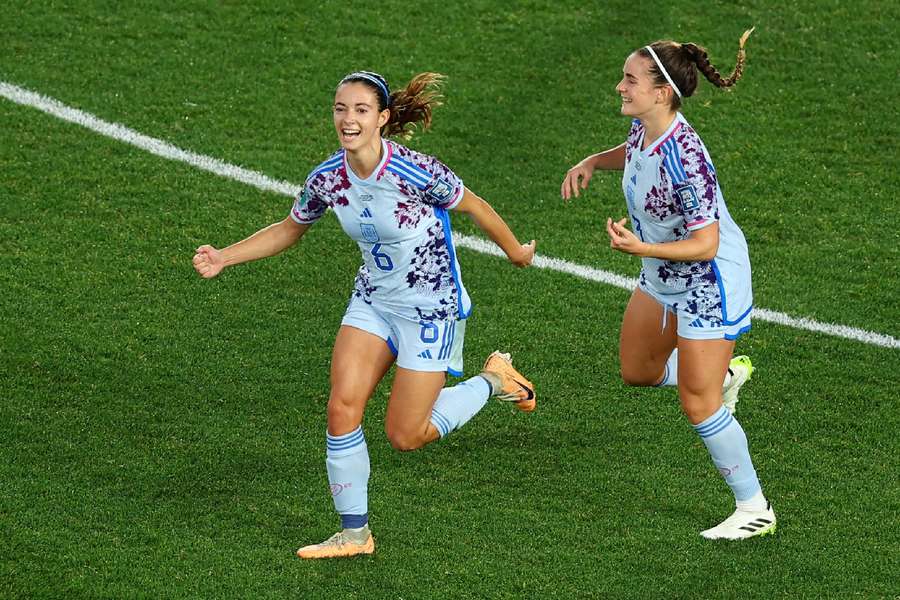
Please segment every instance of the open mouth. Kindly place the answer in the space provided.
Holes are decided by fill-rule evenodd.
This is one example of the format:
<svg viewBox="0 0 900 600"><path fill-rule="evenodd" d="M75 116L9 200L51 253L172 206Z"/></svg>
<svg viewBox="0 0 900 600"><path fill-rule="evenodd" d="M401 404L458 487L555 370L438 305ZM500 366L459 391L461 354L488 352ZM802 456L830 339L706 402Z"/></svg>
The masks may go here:
<svg viewBox="0 0 900 600"><path fill-rule="evenodd" d="M350 141L357 138L361 134L361 130L355 129L344 128L340 130L342 139L346 141Z"/></svg>

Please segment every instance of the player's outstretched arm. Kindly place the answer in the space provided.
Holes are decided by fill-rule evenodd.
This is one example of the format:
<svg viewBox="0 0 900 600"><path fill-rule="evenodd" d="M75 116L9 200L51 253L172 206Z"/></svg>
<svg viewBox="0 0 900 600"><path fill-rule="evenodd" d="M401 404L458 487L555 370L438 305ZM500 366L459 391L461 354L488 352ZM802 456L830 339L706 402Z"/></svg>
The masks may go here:
<svg viewBox="0 0 900 600"><path fill-rule="evenodd" d="M566 200L580 196L580 190L586 189L595 170L623 170L625 165L625 143L616 147L587 157L571 168L567 173L561 187L561 196Z"/></svg>
<svg viewBox="0 0 900 600"><path fill-rule="evenodd" d="M299 224L288 218L262 229L245 239L220 250L208 245L198 247L193 258L193 265L198 274L207 279L215 277L226 267L276 255L298 242L311 225Z"/></svg>
<svg viewBox="0 0 900 600"><path fill-rule="evenodd" d="M527 244L521 244L505 222L488 203L465 187L463 198L454 210L469 215L475 222L506 254L510 261L517 266L522 267L530 265L534 257L536 243L533 239Z"/></svg>

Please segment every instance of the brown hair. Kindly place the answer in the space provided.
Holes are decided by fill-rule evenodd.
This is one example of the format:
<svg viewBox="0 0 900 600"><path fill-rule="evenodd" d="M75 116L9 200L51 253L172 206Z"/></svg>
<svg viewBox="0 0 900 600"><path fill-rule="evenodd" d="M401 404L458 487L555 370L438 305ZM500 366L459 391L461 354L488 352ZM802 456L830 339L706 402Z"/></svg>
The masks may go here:
<svg viewBox="0 0 900 600"><path fill-rule="evenodd" d="M729 76L723 77L709 61L707 49L693 43L680 43L669 40L655 41L649 46L653 49L684 98L693 95L697 87L697 70L704 74L707 80L717 87L726 89L731 87L742 77L746 58L744 47L746 41L755 28L752 28L744 32L739 41L736 65ZM641 48L636 52L650 61L650 72L655 84L661 86L669 83L646 48ZM676 111L681 105L683 100L673 93L671 107Z"/></svg>
<svg viewBox="0 0 900 600"><path fill-rule="evenodd" d="M398 91L390 92L385 79L376 73L364 71L352 73L343 78L338 86L352 82L360 82L370 87L378 99L378 111L391 110L388 122L382 127L381 132L384 137L398 137L408 140L412 135L417 125L421 123L421 129L426 130L431 126L433 109L441 105L442 97L437 89L445 78L442 74L430 72L424 72L414 76L406 86Z"/></svg>

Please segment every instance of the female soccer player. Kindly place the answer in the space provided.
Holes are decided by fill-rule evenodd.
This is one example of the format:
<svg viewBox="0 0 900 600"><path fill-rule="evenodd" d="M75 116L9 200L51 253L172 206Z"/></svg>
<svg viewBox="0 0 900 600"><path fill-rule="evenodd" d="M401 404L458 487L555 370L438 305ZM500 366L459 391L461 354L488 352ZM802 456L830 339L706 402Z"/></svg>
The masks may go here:
<svg viewBox="0 0 900 600"><path fill-rule="evenodd" d="M363 261L334 345L331 369L331 390L327 408L326 465L334 505L341 518L342 530L323 542L298 549L300 558L325 558L373 553L375 544L368 526L367 485L371 467L361 424L366 403L393 363L397 366L386 413L385 430L393 448L404 451L417 449L449 434L472 418L491 396L515 403L522 411L533 411L536 403L533 385L513 368L508 354L494 352L487 360L480 375L445 389L446 372L461 376L465 327L472 305L462 281L452 238L448 210L467 214L504 251L512 263L522 268L532 262L536 243L521 244L492 206L466 188L460 178L439 161L384 138L410 134L417 123L428 128L439 98L433 88L443 77L433 73L417 74L404 89L391 93L383 76L364 71L349 74L337 86L333 108L334 125L341 148L310 173L288 217L221 251L206 244L198 248L192 264L203 278L215 277L224 267L275 255L295 244L330 207L348 236L358 243Z"/></svg>
<svg viewBox="0 0 900 600"><path fill-rule="evenodd" d="M748 357L731 358L736 338L749 329L752 300L750 263L745 238L727 210L712 162L703 142L679 111L683 97L692 96L697 86L697 68L717 87L730 88L742 75L745 57L743 46L752 29L742 36L735 71L724 79L709 62L706 50L695 44L658 41L633 52L624 63L623 77L616 89L622 99L621 113L634 118L625 144L587 157L569 170L560 190L566 200L586 188L595 169L624 170L622 184L633 231L625 227L626 219L605 222L612 249L642 257L641 276L625 311L620 336L620 358L623 381L631 386L677 385L683 411L705 443L715 464L736 496L737 511L719 525L700 533L707 538L741 539L772 532L776 524L775 514L764 496L752 463L745 434L732 414L739 389L753 371Z"/></svg>

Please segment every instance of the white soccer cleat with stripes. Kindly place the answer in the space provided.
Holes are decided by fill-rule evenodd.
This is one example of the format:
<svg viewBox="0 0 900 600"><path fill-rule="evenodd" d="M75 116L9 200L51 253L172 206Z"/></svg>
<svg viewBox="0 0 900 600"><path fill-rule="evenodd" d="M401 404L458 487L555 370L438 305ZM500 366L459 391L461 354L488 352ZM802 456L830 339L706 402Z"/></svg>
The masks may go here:
<svg viewBox="0 0 900 600"><path fill-rule="evenodd" d="M740 540L774 533L776 526L776 518L770 503L767 502L766 509L759 511L750 511L739 509L724 521L715 527L702 531L700 535L708 539L717 539Z"/></svg>

